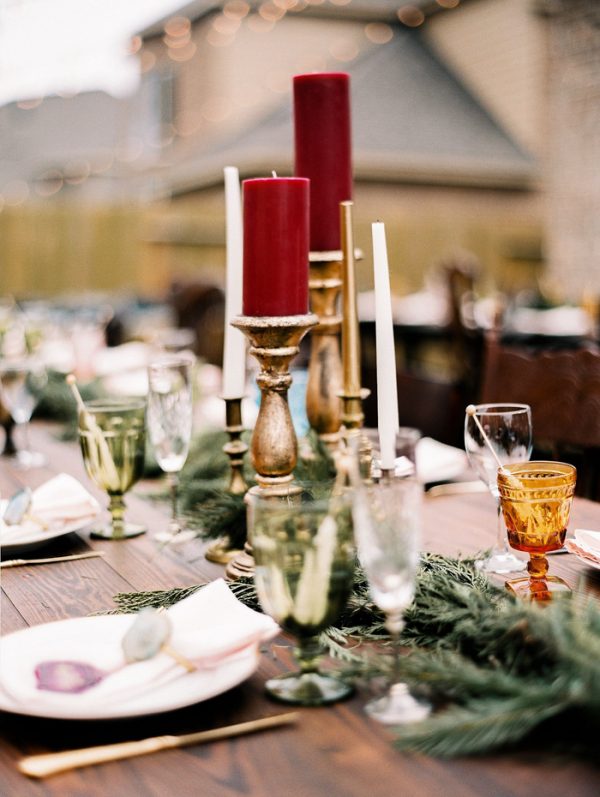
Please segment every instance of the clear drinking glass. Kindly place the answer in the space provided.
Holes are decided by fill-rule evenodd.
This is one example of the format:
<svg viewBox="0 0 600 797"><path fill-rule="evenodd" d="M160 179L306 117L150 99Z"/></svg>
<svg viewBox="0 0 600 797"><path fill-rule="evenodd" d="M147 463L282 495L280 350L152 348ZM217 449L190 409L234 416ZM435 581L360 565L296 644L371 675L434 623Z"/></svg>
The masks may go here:
<svg viewBox="0 0 600 797"><path fill-rule="evenodd" d="M255 562L255 583L261 606L282 628L295 637L298 643L295 653L300 670L268 680L265 688L272 696L286 703L317 706L335 702L352 693L352 687L332 674L319 671L319 660L323 652L319 634L338 619L346 603L352 584L354 569L353 521L350 497L346 495L317 499L305 492L286 495L249 495L248 518Z"/></svg>
<svg viewBox="0 0 600 797"><path fill-rule="evenodd" d="M86 402L85 407L79 414L79 430L80 444L87 473L97 486L109 493L111 522L106 526L91 533L94 537L117 540L136 536L146 531L144 526L126 522L124 495L143 475L145 452L145 399L109 398Z"/></svg>
<svg viewBox="0 0 600 797"><path fill-rule="evenodd" d="M172 516L166 535L158 535L159 540L169 541L181 532L182 527L178 518L177 497L179 474L187 459L192 433L193 411L193 373L194 361L192 355L183 354L179 355L166 355L151 363L148 368L149 391L148 396L148 432L158 465L168 476L171 492Z"/></svg>
<svg viewBox="0 0 600 797"><path fill-rule="evenodd" d="M47 373L43 364L33 356L21 359L0 361L0 387L2 402L21 431L24 444L17 452L17 463L24 468L40 467L46 464L47 460L43 454L31 450L29 442L29 422L42 391L47 383Z"/></svg>
<svg viewBox="0 0 600 797"><path fill-rule="evenodd" d="M530 406L525 404L489 403L475 406L475 413L496 453L499 460L503 465L526 461L531 457L532 443L532 423ZM496 503L497 515L497 532L496 541L489 558L481 566L485 572L503 574L524 569L526 565L525 561L519 558L510 551L502 516L497 479L498 465L483 437L473 416L467 413L465 419L464 438L466 451L470 463L480 478L488 487Z"/></svg>
<svg viewBox="0 0 600 797"><path fill-rule="evenodd" d="M390 478L359 490L355 500L355 532L359 559L364 569L373 601L386 615L386 627L392 639L394 660L391 683L386 694L369 702L365 707L370 716L385 724L399 724L420 721L430 713L429 705L414 698L399 677L400 653L400 635L404 624L403 613L413 600L419 557L421 517L422 485L414 478Z"/></svg>

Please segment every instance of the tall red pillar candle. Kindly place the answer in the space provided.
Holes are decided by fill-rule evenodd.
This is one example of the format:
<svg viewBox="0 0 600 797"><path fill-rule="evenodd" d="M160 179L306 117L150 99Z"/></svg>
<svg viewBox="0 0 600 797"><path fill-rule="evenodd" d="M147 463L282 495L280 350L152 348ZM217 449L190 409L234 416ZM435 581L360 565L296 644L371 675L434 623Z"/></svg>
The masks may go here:
<svg viewBox="0 0 600 797"><path fill-rule="evenodd" d="M340 235L339 202L352 199L351 128L349 85L349 75L345 73L315 73L295 76L293 80L294 96L295 175L310 178L310 247L311 251L331 251L341 249Z"/></svg>
<svg viewBox="0 0 600 797"><path fill-rule="evenodd" d="M273 178L246 179L243 183L243 215L244 219L243 256L243 314L247 316L279 316L300 315L308 313L309 204L309 180L302 178Z"/></svg>

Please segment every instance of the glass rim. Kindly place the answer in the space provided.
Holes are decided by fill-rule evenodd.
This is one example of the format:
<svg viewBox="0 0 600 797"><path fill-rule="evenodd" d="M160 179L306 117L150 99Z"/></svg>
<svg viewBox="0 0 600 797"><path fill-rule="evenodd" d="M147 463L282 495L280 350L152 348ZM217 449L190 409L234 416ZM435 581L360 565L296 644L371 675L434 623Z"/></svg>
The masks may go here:
<svg viewBox="0 0 600 797"><path fill-rule="evenodd" d="M559 488L575 487L577 476L577 470L574 465L560 461L540 460L527 461L507 464L502 467L521 482L519 486L511 484L507 475L499 468L497 472L498 486L501 494L523 493L532 492L538 493L543 492L546 488L553 491Z"/></svg>
<svg viewBox="0 0 600 797"><path fill-rule="evenodd" d="M556 470L563 473L577 473L576 466L562 461L542 460L525 460L527 461L509 463L502 466L502 468L498 468L498 473L502 474L502 469L507 470L512 474L516 474L521 468L525 471L535 469L548 472L552 470Z"/></svg>
<svg viewBox="0 0 600 797"><path fill-rule="evenodd" d="M263 495L249 492L246 496L245 500L249 506L255 509L256 507L272 509L274 511L287 512L292 511L300 513L306 511L326 511L337 503L350 504L353 500L352 495L348 492L326 494L315 497L304 490L300 492L294 492L272 495Z"/></svg>
<svg viewBox="0 0 600 797"><path fill-rule="evenodd" d="M158 370L159 369L172 366L183 366L190 367L194 365L195 357L192 352L166 352L157 356L150 361L147 367L148 371Z"/></svg>
<svg viewBox="0 0 600 797"><path fill-rule="evenodd" d="M112 397L92 399L84 402L85 408L91 412L99 411L108 411L117 410L121 411L129 409L145 409L146 405L146 397L127 397Z"/></svg>
<svg viewBox="0 0 600 797"><path fill-rule="evenodd" d="M483 403L474 405L476 415L488 414L493 415L514 415L526 412L531 412L531 405L523 403L511 402L501 403L503 402L493 402L489 403Z"/></svg>

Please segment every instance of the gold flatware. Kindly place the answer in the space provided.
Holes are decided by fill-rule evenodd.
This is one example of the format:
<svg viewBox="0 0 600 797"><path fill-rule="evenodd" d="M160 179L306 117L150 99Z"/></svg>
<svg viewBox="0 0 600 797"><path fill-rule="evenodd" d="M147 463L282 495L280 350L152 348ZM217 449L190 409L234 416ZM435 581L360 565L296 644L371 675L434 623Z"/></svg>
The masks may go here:
<svg viewBox="0 0 600 797"><path fill-rule="evenodd" d="M28 756L20 760L17 765L20 772L34 778L43 778L64 771L95 764L108 762L180 747L209 742L255 732L295 722L300 717L296 711L214 729L178 736L168 735L148 738L136 741L112 744L53 753Z"/></svg>
<svg viewBox="0 0 600 797"><path fill-rule="evenodd" d="M476 493L487 492L488 488L483 482L479 481L468 481L447 483L433 486L426 491L425 495L428 497L437 497L447 495L454 495Z"/></svg>
<svg viewBox="0 0 600 797"><path fill-rule="evenodd" d="M14 567L28 565L37 565L76 560L97 557L101 557L106 554L102 551L91 551L91 552L47 558L29 559L15 559L0 561L0 568Z"/></svg>

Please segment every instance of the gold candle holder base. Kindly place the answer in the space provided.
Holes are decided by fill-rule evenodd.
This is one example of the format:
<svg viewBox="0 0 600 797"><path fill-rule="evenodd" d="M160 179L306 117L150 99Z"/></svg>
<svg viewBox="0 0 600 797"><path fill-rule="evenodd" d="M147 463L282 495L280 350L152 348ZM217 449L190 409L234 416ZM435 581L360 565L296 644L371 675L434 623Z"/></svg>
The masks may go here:
<svg viewBox="0 0 600 797"><path fill-rule="evenodd" d="M252 493L275 494L282 488L288 493L297 461L297 441L287 400L287 392L293 380L289 372L290 361L298 354L300 342L308 330L318 323L317 315L311 314L293 316L275 317L236 317L231 324L245 333L251 343L249 351L258 361L261 369L256 381L261 391L261 404L252 437L250 451L251 461L256 471L257 486L252 488ZM242 553L227 564L226 577L233 579L252 576L254 567L251 542L249 537Z"/></svg>
<svg viewBox="0 0 600 797"><path fill-rule="evenodd" d="M223 447L223 451L228 455L230 462L230 482L228 488L228 492L233 495L243 495L247 492L248 488L243 475L243 458L248 449L247 444L240 439L244 430L241 411L242 397L237 398L225 398L226 414L226 420L225 429L229 436L229 440ZM210 546L205 553L205 558L209 561L219 564L227 564L242 552L239 548L233 548L229 536L225 535Z"/></svg>
<svg viewBox="0 0 600 797"><path fill-rule="evenodd" d="M306 411L310 425L329 450L334 451L339 445L341 420L340 415L340 404L338 395L342 385L342 366L339 340L342 318L338 311L338 298L342 288L342 251L325 251L323 252L311 252L309 256L309 287L311 308L318 318L318 322L311 332L311 346L306 397Z"/></svg>

